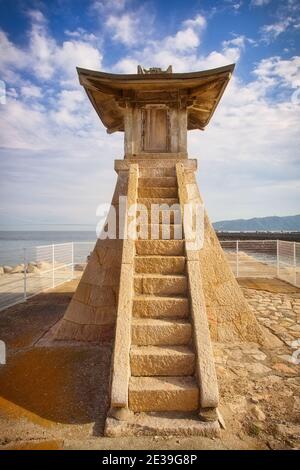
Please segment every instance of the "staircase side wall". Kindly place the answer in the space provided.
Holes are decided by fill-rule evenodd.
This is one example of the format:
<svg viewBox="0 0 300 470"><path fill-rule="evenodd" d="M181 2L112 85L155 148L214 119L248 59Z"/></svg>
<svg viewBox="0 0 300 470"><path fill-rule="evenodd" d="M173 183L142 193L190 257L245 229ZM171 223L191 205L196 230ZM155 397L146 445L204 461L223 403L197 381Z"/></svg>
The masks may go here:
<svg viewBox="0 0 300 470"><path fill-rule="evenodd" d="M212 339L216 341L225 342L239 340L244 340L258 342L264 342L263 334L255 317L249 306L237 281L230 267L222 248L206 213L205 212L204 229L204 244L202 250L200 250L200 262L207 313L209 321Z"/></svg>
<svg viewBox="0 0 300 470"><path fill-rule="evenodd" d="M56 333L56 339L61 340L92 341L108 341L112 339L114 335L117 308L123 245L123 239L98 239L78 286L68 307ZM111 205L118 211L119 195L127 196L128 180L128 171L120 171Z"/></svg>

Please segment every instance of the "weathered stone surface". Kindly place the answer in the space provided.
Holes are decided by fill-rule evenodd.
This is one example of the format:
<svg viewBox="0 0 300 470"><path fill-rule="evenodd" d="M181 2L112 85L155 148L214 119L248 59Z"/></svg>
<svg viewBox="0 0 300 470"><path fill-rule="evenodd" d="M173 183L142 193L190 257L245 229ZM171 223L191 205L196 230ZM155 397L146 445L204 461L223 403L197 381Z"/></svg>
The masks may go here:
<svg viewBox="0 0 300 470"><path fill-rule="evenodd" d="M164 187L162 188L171 187L176 187L177 190L177 180L175 176L153 177L155 176L152 177L140 177L139 180L139 188L148 188L155 187L153 188Z"/></svg>
<svg viewBox="0 0 300 470"><path fill-rule="evenodd" d="M153 210L149 210L145 209L145 208L138 213L140 223L156 224L162 224L166 225L173 224L182 224L182 215L181 211L179 207L173 210L171 209L167 209L159 210L155 207L153 207ZM155 240L154 236L151 238Z"/></svg>
<svg viewBox="0 0 300 470"><path fill-rule="evenodd" d="M176 256L180 256L184 254L184 240L137 240L135 244L136 246L136 251L137 255L145 256L146 255L161 255Z"/></svg>
<svg viewBox="0 0 300 470"><path fill-rule="evenodd" d="M193 375L195 364L195 354L188 346L166 346L162 347L156 346L131 346L130 358L131 372L131 376L186 376Z"/></svg>
<svg viewBox="0 0 300 470"><path fill-rule="evenodd" d="M16 265L10 272L10 274L23 273L24 271L24 264L18 264L20 265Z"/></svg>
<svg viewBox="0 0 300 470"><path fill-rule="evenodd" d="M133 314L135 317L150 318L187 318L189 315L189 303L188 298L180 297L162 297L146 295L141 295L135 297L133 301Z"/></svg>
<svg viewBox="0 0 300 470"><path fill-rule="evenodd" d="M6 265L4 267L3 265L3 270L5 274L10 274L13 269L13 267Z"/></svg>
<svg viewBox="0 0 300 470"><path fill-rule="evenodd" d="M203 289L206 305L211 312L215 311L215 324L211 327L212 340L229 341L240 339L264 343L265 339L255 318L249 307L237 282L229 266L219 242L211 225L207 215L205 213L204 230L204 242L203 249L199 250L200 258L201 272L203 283Z"/></svg>
<svg viewBox="0 0 300 470"><path fill-rule="evenodd" d="M152 166L144 164L145 160L140 168L140 177L145 178L156 178L175 177L176 173L175 172L175 167L173 162L172 161L172 166L158 166L160 165L153 166L153 165L152 161Z"/></svg>
<svg viewBox="0 0 300 470"><path fill-rule="evenodd" d="M137 345L187 345L191 340L192 329L190 322L186 321L171 319L172 320L152 319L143 319L134 318L132 322L132 344Z"/></svg>
<svg viewBox="0 0 300 470"><path fill-rule="evenodd" d="M112 338L116 316L117 302L120 278L120 274L122 255L123 240L115 239L98 239L94 249L89 258L88 263L79 283L78 287L67 309L64 317L56 333L57 339L77 339L81 341L92 341L102 339L105 341ZM121 172L118 179L113 199L118 199L119 195L126 195L127 191L128 180L127 175ZM95 334L90 330L95 327Z"/></svg>
<svg viewBox="0 0 300 470"><path fill-rule="evenodd" d="M135 292L139 294L148 294L171 295L176 294L178 295L187 293L187 279L185 275L160 275L150 274L148 275L144 274L142 275L135 275L134 282Z"/></svg>
<svg viewBox="0 0 300 470"><path fill-rule="evenodd" d="M258 407L260 406L255 405L251 407L251 412L255 419L259 421L265 421L266 417L265 413Z"/></svg>
<svg viewBox="0 0 300 470"><path fill-rule="evenodd" d="M52 269L52 263L50 263L46 261L39 261L41 262L37 262L37 266L39 270L46 271L48 271Z"/></svg>
<svg viewBox="0 0 300 470"><path fill-rule="evenodd" d="M148 256L137 256L135 259L135 271L138 273L151 273L170 274L174 274L183 273L185 266L185 256L164 256L158 255L152 256Z"/></svg>
<svg viewBox="0 0 300 470"><path fill-rule="evenodd" d="M147 411L194 411L198 409L199 399L199 390L193 377L135 377L131 377L129 388L129 405L132 410L136 412Z"/></svg>
<svg viewBox="0 0 300 470"><path fill-rule="evenodd" d="M28 264L26 269L27 273L38 273L39 271L38 266L37 268L36 264L30 263Z"/></svg>
<svg viewBox="0 0 300 470"><path fill-rule="evenodd" d="M184 418L173 413L169 414L165 413L157 414L155 416L142 413L140 414L136 414L130 419L126 421L117 421L116 419L110 418L106 419L105 434L107 437L134 436L162 436L166 437L173 436L183 437L194 436L204 436L212 438L220 437L220 429L218 422L206 423L200 421L197 416L192 416Z"/></svg>
<svg viewBox="0 0 300 470"><path fill-rule="evenodd" d="M171 187L139 187L139 191L138 194L139 198L177 198L177 187L173 187L169 186Z"/></svg>
<svg viewBox="0 0 300 470"><path fill-rule="evenodd" d="M170 223L162 224L144 223L142 221L138 229L139 238L145 240L149 239L156 240L154 239L175 240L179 240L183 239L183 234L182 225L176 223L174 224Z"/></svg>
<svg viewBox="0 0 300 470"><path fill-rule="evenodd" d="M160 208L165 210L172 208L173 205L177 205L180 203L179 202L178 198L170 197L161 198L159 197L155 197L149 198L151 197L145 198L139 197L138 200L138 204L140 204L144 206L147 210L151 210L151 206L152 204L156 204L163 207Z"/></svg>
<svg viewBox="0 0 300 470"><path fill-rule="evenodd" d="M217 379L215 368L209 329L206 313L206 309L199 264L198 260L192 261L187 260L187 267L189 282L189 287L191 299L191 311L193 322L195 348L198 360L197 363L197 374L201 396L200 401L201 408L217 408L219 400L219 395Z"/></svg>

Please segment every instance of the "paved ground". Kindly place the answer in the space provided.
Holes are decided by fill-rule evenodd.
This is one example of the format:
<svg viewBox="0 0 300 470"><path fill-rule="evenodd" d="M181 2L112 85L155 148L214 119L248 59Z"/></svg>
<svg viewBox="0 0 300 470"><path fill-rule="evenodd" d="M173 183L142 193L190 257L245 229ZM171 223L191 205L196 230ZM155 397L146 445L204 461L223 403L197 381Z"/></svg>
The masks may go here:
<svg viewBox="0 0 300 470"><path fill-rule="evenodd" d="M261 348L254 343L214 344L218 375L222 398L220 408L226 422L221 439L189 438L133 438L109 439L102 436L107 403L108 381L112 345L108 344L99 346L61 344L55 347L43 346L45 335L63 314L78 281L67 283L53 291L35 297L27 302L0 312L0 338L6 342L8 354L7 365L0 367L1 394L0 401L0 447L5 448L37 448L138 449L281 449L298 448L300 440L300 365L296 364L298 347L295 342L300 338L300 291L278 281L243 279L241 283L245 293L260 323L275 339L272 348Z"/></svg>

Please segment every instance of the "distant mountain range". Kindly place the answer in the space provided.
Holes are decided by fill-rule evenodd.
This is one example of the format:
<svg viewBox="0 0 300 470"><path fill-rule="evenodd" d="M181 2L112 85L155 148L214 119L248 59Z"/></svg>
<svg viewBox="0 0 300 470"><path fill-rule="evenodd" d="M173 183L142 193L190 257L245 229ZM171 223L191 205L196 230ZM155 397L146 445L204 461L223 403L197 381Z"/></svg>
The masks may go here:
<svg viewBox="0 0 300 470"><path fill-rule="evenodd" d="M247 219L226 220L215 222L213 225L215 230L222 231L259 231L274 231L272 232L281 231L300 231L300 213L299 215L280 217L274 216L257 218Z"/></svg>

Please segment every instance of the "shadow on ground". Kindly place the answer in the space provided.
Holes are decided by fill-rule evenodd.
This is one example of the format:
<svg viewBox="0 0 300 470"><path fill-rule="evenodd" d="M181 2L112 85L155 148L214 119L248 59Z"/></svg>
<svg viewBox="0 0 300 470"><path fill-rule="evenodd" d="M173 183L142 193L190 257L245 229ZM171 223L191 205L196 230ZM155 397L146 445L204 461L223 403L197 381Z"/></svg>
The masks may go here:
<svg viewBox="0 0 300 470"><path fill-rule="evenodd" d="M73 293L75 287L74 282L63 285L65 289L39 295L25 303L0 312L0 323L1 339L5 341L7 346L7 364L0 367L1 397L0 412L2 416L9 415L14 410L15 414L28 412L33 413L42 419L52 423L75 424L95 423L94 433L102 434L107 407L111 351L111 344L93 345L82 344L72 345L57 343L52 343L46 347L40 347L35 345L63 315Z"/></svg>

